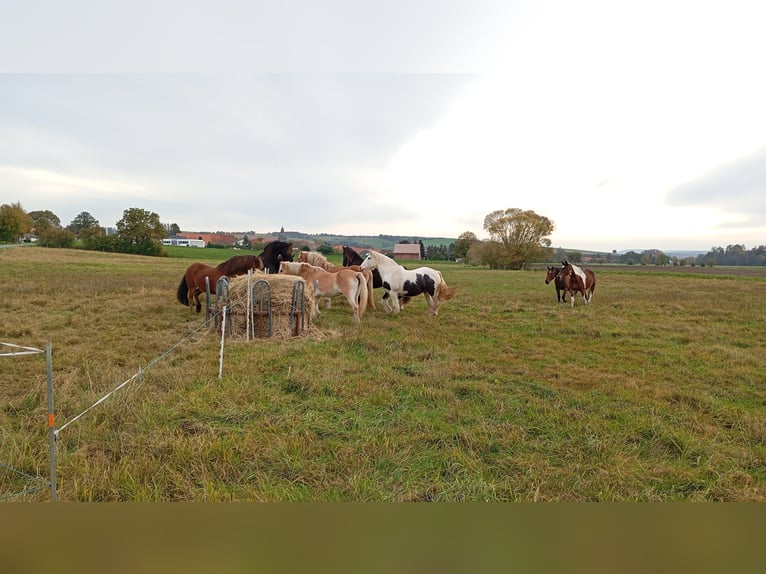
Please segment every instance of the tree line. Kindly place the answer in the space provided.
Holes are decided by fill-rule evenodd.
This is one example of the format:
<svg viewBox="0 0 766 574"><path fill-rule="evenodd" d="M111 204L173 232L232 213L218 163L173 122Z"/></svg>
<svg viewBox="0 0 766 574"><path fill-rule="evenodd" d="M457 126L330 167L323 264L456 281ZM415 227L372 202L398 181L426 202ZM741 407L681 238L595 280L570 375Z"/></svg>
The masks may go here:
<svg viewBox="0 0 766 574"><path fill-rule="evenodd" d="M39 244L52 247L74 247L76 242L84 249L148 255L164 255L162 239L181 232L176 224L162 224L158 214L139 208L125 209L114 234L108 234L95 218L84 210L66 226L62 226L59 217L49 210L26 212L19 203L0 205L0 241L19 241L23 235L34 230ZM522 269L531 263L564 259L577 263L582 262L582 253L551 248L549 236L555 228L553 221L530 210L509 208L491 212L485 216L483 228L489 235L489 239L480 241L472 231L463 232L454 243L426 246L419 239L421 258L431 260L459 260L469 264L486 265L494 269ZM596 262L644 265L727 265L766 266L766 246L762 245L748 250L744 245L737 244L724 247L713 247L708 253L686 258L671 257L656 249L620 254L614 252L596 258Z"/></svg>
<svg viewBox="0 0 766 574"><path fill-rule="evenodd" d="M26 212L19 202L0 206L0 241L23 241L23 237L29 234L33 231L38 244L49 247L68 248L77 246L91 250L148 255L165 255L162 242L172 228L179 228L174 224L168 225L161 223L158 214L139 208L131 208L124 210L122 218L116 222L115 234L107 234L106 230L90 213L83 211L66 226L62 226L60 218L50 210Z"/></svg>

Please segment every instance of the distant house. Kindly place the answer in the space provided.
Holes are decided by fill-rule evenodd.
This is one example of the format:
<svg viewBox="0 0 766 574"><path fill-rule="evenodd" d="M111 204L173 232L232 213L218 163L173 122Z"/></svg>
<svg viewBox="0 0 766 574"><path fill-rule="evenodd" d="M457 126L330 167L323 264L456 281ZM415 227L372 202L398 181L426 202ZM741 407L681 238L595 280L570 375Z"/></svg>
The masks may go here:
<svg viewBox="0 0 766 574"><path fill-rule="evenodd" d="M420 244L416 243L412 244L395 244L393 254L395 259L402 260L421 260L421 255Z"/></svg>
<svg viewBox="0 0 766 574"><path fill-rule="evenodd" d="M163 239L163 245L170 246L200 247L205 247L205 241L200 239L189 239L181 237L174 237Z"/></svg>
<svg viewBox="0 0 766 574"><path fill-rule="evenodd" d="M204 246L211 244L227 246L234 246L237 242L237 238L235 235L227 233L207 233L185 232L176 235L177 239L200 240L204 242Z"/></svg>

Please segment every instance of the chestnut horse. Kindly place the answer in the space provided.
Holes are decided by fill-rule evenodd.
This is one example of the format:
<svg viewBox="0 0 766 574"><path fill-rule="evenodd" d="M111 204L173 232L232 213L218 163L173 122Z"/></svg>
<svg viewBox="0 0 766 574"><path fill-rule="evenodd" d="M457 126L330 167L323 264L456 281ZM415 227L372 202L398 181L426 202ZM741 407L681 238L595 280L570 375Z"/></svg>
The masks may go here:
<svg viewBox="0 0 766 574"><path fill-rule="evenodd" d="M263 262L259 256L251 255L239 255L231 258L214 267L203 263L194 263L188 267L179 285L177 292L177 299L182 304L195 307L198 314L201 309L201 302L198 296L205 291L205 277L208 277L211 294L215 293L216 283L221 276L233 277L247 273L250 269L259 270L264 268Z"/></svg>
<svg viewBox="0 0 766 574"><path fill-rule="evenodd" d="M315 293L314 300L314 311L318 316L319 312L318 297L329 297L339 294L343 294L350 305L356 322L360 321L361 315L365 312L367 304L367 281L363 273L346 268L341 267L334 271L329 271L323 268L303 262L288 262L284 261L280 264L279 273L299 276L303 278L306 283L314 286Z"/></svg>
<svg viewBox="0 0 766 574"><path fill-rule="evenodd" d="M576 293L580 293L585 304L590 304L596 285L596 280L595 273L589 269L583 269L564 260L561 268L558 273L558 277L562 279L566 288L570 294L571 305L574 306Z"/></svg>
<svg viewBox="0 0 766 574"><path fill-rule="evenodd" d="M547 266L547 272L545 282L545 284L549 284L553 280L556 291L558 302L566 302L567 287L563 278L558 276L560 269L553 266Z"/></svg>

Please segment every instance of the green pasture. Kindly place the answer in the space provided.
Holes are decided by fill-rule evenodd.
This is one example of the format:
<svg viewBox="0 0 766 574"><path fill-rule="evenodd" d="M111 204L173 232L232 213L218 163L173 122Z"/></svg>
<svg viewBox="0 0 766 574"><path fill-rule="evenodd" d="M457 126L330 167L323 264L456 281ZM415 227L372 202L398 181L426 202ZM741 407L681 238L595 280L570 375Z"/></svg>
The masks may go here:
<svg viewBox="0 0 766 574"><path fill-rule="evenodd" d="M413 300L399 316L386 316L379 304L354 325L348 305L340 298L314 322L313 336L288 340L226 341L222 377L218 379L220 336L199 328L204 318L175 301L176 289L190 256L212 263L232 255L223 249L169 249L170 257L157 258L38 248L1 249L0 341L40 347L52 341L57 427L65 424L142 368L151 365L141 380L128 384L59 433L57 444L60 501L766 501L766 270L755 275L667 272L595 268L598 282L592 305L557 305L554 287L544 284L545 270L500 271L432 261L458 291L435 318L428 317L423 298ZM48 456L44 360L40 356L0 357L0 463L35 476L47 476ZM0 468L0 497L13 500L49 500L47 490L15 496L26 487L24 477Z"/></svg>

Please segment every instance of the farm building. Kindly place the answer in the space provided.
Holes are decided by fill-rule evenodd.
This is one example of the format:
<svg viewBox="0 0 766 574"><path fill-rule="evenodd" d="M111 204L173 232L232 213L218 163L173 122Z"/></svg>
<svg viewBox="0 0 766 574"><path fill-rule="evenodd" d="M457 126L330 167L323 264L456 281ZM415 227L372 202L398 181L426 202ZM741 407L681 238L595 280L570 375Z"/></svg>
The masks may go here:
<svg viewBox="0 0 766 574"><path fill-rule="evenodd" d="M170 246L202 247L205 247L205 241L200 239L189 239L182 237L173 237L169 238L163 239L163 245Z"/></svg>
<svg viewBox="0 0 766 574"><path fill-rule="evenodd" d="M420 244L416 243L412 244L395 244L393 252L394 258L398 260L421 260L421 255Z"/></svg>

